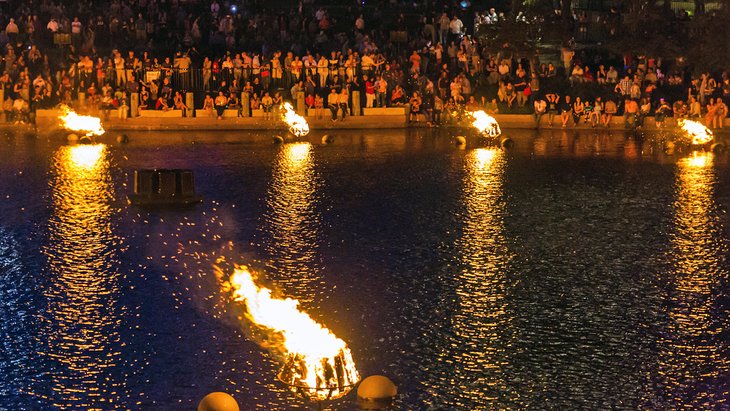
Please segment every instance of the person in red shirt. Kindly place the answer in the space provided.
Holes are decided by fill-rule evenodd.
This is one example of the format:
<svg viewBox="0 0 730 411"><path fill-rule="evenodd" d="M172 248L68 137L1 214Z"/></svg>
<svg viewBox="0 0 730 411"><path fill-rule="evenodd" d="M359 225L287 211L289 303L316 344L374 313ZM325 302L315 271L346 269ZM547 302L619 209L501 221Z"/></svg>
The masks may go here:
<svg viewBox="0 0 730 411"><path fill-rule="evenodd" d="M375 90L375 83L370 77L366 76L365 79L365 85L366 107L369 108L374 107L375 97L376 99Z"/></svg>

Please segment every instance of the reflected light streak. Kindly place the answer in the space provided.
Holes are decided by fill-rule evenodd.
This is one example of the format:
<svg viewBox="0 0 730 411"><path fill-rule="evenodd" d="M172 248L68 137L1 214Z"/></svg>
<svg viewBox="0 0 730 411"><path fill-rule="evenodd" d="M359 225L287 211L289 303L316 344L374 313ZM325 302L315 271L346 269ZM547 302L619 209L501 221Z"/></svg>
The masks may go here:
<svg viewBox="0 0 730 411"><path fill-rule="evenodd" d="M460 408L468 409L485 404L485 399L492 401L493 408L498 408L510 390L503 375L508 364L507 348L509 344L505 333L510 325L505 298L506 280L503 273L511 258L504 235L504 225L505 205L502 196L506 163L505 154L501 150L480 148L469 152L466 159L466 177L463 190L463 201L466 207L463 217L463 235L457 242L460 269L455 278L455 290L458 300L451 322L452 334L440 355L440 361L450 364L448 375L443 375L430 388L435 396L428 400L430 406L438 408L448 405L440 402L453 398L453 393L438 391L449 386L459 390Z"/></svg>
<svg viewBox="0 0 730 411"><path fill-rule="evenodd" d="M271 238L265 245L271 270L269 278L274 280L308 308L312 308L309 304L319 299L316 292L319 279L317 275L320 218L316 210L318 186L318 177L316 173L312 147L309 143L284 144L275 159L271 184L266 198L267 210L264 217L264 230Z"/></svg>
<svg viewBox="0 0 730 411"><path fill-rule="evenodd" d="M719 381L727 376L730 369L727 358L723 353L722 327L713 312L717 311L713 304L718 297L717 282L722 273L721 259L725 251L720 223L714 213L716 208L714 193L717 177L713 166L713 154L701 152L680 160L677 165L674 210L674 227L672 237L672 258L674 262L672 277L674 291L669 297L669 322L659 345L659 370L661 385L661 395L666 407L675 408L686 406L688 402L701 409L712 409L719 397L729 395L713 392Z"/></svg>
<svg viewBox="0 0 730 411"><path fill-rule="evenodd" d="M54 156L52 187L53 212L49 222L49 239L43 250L51 273L51 282L44 291L48 306L42 318L42 329L39 337L42 350L39 355L50 364L51 400L58 409L114 409L125 406L123 398L127 393L125 380L114 376L121 361L119 329L124 309L120 307L117 299L120 293L118 265L118 249L120 241L112 229L112 215L113 187L107 150L104 145L61 146Z"/></svg>

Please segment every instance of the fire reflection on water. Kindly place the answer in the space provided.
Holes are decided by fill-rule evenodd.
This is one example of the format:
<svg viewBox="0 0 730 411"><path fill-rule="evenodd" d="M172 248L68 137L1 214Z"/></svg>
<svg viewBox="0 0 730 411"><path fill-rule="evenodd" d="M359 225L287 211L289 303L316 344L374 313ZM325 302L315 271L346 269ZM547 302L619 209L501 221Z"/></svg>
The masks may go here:
<svg viewBox="0 0 730 411"><path fill-rule="evenodd" d="M460 267L454 280L457 302L451 320L451 334L440 355L440 360L449 364L448 374L439 376L442 381L434 382L433 390L436 396L427 400L433 407L468 409L488 401L496 407L504 403L504 396L509 394L504 377L508 363L508 338L506 334L510 320L506 310L505 292L506 282L504 271L511 258L504 235L505 204L502 193L506 163L504 151L496 149L481 148L468 152L466 160L466 174L463 192L463 200L466 207L463 217L463 233L457 244L457 248L460 252ZM451 387L459 393L437 392L442 387ZM459 404L446 404L439 401L449 401L459 397Z"/></svg>
<svg viewBox="0 0 730 411"><path fill-rule="evenodd" d="M722 228L716 216L717 207L713 198L717 177L711 153L697 153L681 160L677 164L674 208L674 228L671 239L673 266L671 281L672 287L667 328L659 343L659 373L662 408L680 408L690 402L700 409L709 409L718 402L716 397L728 396L709 387L719 387L719 382L728 375L730 368L723 346L721 319L715 302L721 293L719 282L723 274L721 260L728 252L722 238Z"/></svg>
<svg viewBox="0 0 730 411"><path fill-rule="evenodd" d="M48 303L41 319L42 329L39 336L41 351L39 355L50 364L50 375L43 378L50 382L50 392L40 388L34 394L48 397L58 409L113 409L130 406L120 403L126 391L125 380L113 378L113 369L120 364L120 339L118 331L124 310L117 301L120 292L118 265L119 239L112 228L113 210L111 204L114 194L107 150L104 145L80 145L60 147L53 158L52 199L52 215L49 221L49 239L43 251L47 258L51 281L43 292Z"/></svg>
<svg viewBox="0 0 730 411"><path fill-rule="evenodd" d="M319 289L316 285L319 280L317 273L319 265L317 257L320 217L316 209L319 182L315 167L311 144L307 143L284 144L275 159L272 181L266 197L266 212L264 218L264 232L270 233L271 238L264 244L268 256L267 260L270 265L270 279L274 280L290 295L309 307L309 303L320 300L313 290Z"/></svg>

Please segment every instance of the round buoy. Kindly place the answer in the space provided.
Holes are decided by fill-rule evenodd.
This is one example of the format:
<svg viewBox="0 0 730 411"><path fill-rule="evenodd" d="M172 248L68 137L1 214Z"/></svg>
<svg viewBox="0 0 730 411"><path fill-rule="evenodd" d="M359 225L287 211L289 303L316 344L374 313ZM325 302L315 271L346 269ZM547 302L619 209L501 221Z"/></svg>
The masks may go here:
<svg viewBox="0 0 730 411"><path fill-rule="evenodd" d="M387 377L379 375L374 375L366 378L360 383L357 392L357 396L359 407L364 410L378 410L387 408L397 394L397 386Z"/></svg>
<svg viewBox="0 0 730 411"><path fill-rule="evenodd" d="M73 143L78 142L79 138L78 135L72 133L67 135L67 141Z"/></svg>
<svg viewBox="0 0 730 411"><path fill-rule="evenodd" d="M129 141L129 137L125 134L120 134L122 135L118 135L116 138L117 143L124 144L128 143Z"/></svg>
<svg viewBox="0 0 730 411"><path fill-rule="evenodd" d="M327 134L325 134L322 138L321 140L322 144L330 144L334 143L334 137Z"/></svg>
<svg viewBox="0 0 730 411"><path fill-rule="evenodd" d="M461 146L466 145L466 137L462 136L456 136L454 141L457 146Z"/></svg>
<svg viewBox="0 0 730 411"><path fill-rule="evenodd" d="M509 149L514 147L514 142L511 138L507 137L503 137L500 142L500 146L504 149Z"/></svg>
<svg viewBox="0 0 730 411"><path fill-rule="evenodd" d="M79 142L82 144L90 144L93 142L92 139L88 136L83 136L79 138Z"/></svg>
<svg viewBox="0 0 730 411"><path fill-rule="evenodd" d="M284 138L282 136L276 135L273 138L273 143L276 144L282 144L284 142Z"/></svg>
<svg viewBox="0 0 730 411"><path fill-rule="evenodd" d="M726 147L725 143L721 142L717 142L717 143L712 144L711 149L713 153L718 154L723 153L725 152L727 147Z"/></svg>
<svg viewBox="0 0 730 411"><path fill-rule="evenodd" d="M238 404L232 396L223 392L212 392L203 398L198 405L197 411L240 411Z"/></svg>

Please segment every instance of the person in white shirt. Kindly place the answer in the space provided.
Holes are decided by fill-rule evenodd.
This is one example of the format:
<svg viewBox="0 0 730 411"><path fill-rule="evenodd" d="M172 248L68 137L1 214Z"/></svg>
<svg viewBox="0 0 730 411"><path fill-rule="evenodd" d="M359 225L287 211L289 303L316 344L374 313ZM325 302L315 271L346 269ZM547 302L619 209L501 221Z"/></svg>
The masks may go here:
<svg viewBox="0 0 730 411"><path fill-rule="evenodd" d="M461 35L462 35L463 26L463 22L455 15L452 19L449 24L449 29L453 40L459 40Z"/></svg>
<svg viewBox="0 0 730 411"><path fill-rule="evenodd" d="M498 16L495 9L491 7L487 16L488 24L496 24L498 21Z"/></svg>

